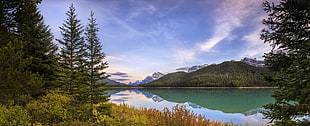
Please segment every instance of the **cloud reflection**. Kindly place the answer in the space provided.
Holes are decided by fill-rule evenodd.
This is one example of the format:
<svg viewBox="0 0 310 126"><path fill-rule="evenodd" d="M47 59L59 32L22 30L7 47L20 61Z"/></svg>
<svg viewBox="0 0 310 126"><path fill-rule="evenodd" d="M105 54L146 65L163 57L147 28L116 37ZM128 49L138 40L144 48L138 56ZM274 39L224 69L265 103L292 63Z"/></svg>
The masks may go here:
<svg viewBox="0 0 310 126"><path fill-rule="evenodd" d="M186 106L187 109L190 110L207 118L214 121L227 122L233 122L234 124L241 125L249 125L254 126L258 125L258 126L267 124L270 121L266 119L263 119L263 115L260 113L256 113L251 115L247 115L240 113L225 113L221 111L217 110L211 110L189 102L181 103L171 102L164 99L158 96L145 91L142 91L135 89L131 90L127 90L116 92L112 95L111 93L110 102L117 104L122 104L124 103L137 108L148 108L162 110L165 108L172 109L172 107L178 105L182 105Z"/></svg>

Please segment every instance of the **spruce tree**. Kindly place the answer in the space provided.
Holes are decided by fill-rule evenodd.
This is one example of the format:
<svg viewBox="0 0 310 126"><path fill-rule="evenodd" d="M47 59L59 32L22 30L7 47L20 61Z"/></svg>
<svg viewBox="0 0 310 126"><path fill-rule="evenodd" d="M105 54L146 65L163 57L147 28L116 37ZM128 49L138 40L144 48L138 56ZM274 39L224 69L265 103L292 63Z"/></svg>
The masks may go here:
<svg viewBox="0 0 310 126"><path fill-rule="evenodd" d="M310 0L282 0L277 6L274 3L264 2L264 10L268 13L268 17L262 21L268 27L262 31L261 37L265 42L270 43L273 48L271 52L265 54L266 62L270 70L277 72L278 75L268 78L272 85L278 87L280 90L275 91L272 96L276 99L275 103L266 105L265 108L269 110L265 113L267 118L271 119L277 125L283 125L287 126L292 125L309 125L309 120L304 122L294 121L297 117L310 117Z"/></svg>
<svg viewBox="0 0 310 126"><path fill-rule="evenodd" d="M57 61L55 53L58 48L53 42L53 37L48 26L44 24L43 17L39 12L37 5L42 1L38 0L34 0L28 1L23 0L19 0L18 7L15 19L17 23L17 34L21 36L22 40L26 42L25 49L25 57L28 58L32 57L32 62L28 68L28 70L38 74L43 75L43 79L45 83L45 89L52 89L56 87L56 81L57 77L56 75Z"/></svg>
<svg viewBox="0 0 310 126"><path fill-rule="evenodd" d="M0 28L1 37L0 38L2 45L7 44L8 40L12 41L14 38L18 38L26 43L23 48L24 54L24 58L32 58L32 62L26 69L34 73L38 73L44 77L45 86L43 87L46 89L50 89L54 87L56 78L56 72L57 62L55 52L57 49L56 45L51 41L53 41L53 37L48 26L44 25L43 16L39 13L37 5L42 1L38 0L4 0L0 2L0 7L2 11L0 14L1 27Z"/></svg>
<svg viewBox="0 0 310 126"><path fill-rule="evenodd" d="M47 81L42 82L42 76L46 79L50 77L47 77L54 74L50 71L53 64L50 62L44 62L47 61L53 61L53 63L57 63L54 57L53 52L57 48L49 49L42 49L45 47L49 48L53 46L51 42L51 34L45 32L39 26L44 25L42 17L37 10L37 4L41 1L11 0L1 0L0 5L1 12L0 13L0 44L1 52L0 61L1 67L0 74L1 95L2 101L12 101L17 104L23 104L32 97L37 97L43 94L44 90L47 86L42 84L47 84ZM36 69L48 70L48 72L43 72L32 69L34 65L40 63L39 65L36 65ZM43 51L39 53L26 53L32 50L37 52L40 51ZM44 45L49 45L48 47Z"/></svg>
<svg viewBox="0 0 310 126"><path fill-rule="evenodd" d="M58 27L61 29L61 33L63 37L62 40L57 40L62 46L59 54L61 66L62 66L63 78L62 82L64 87L63 88L70 94L72 94L76 96L81 94L77 92L85 86L82 86L86 83L85 80L87 80L86 62L86 46L82 36L83 31L83 27L80 23L80 20L77 19L77 15L76 15L74 7L72 3L68 11L67 10L66 14L68 17L64 22L62 27Z"/></svg>
<svg viewBox="0 0 310 126"><path fill-rule="evenodd" d="M32 97L36 97L40 95L41 94L43 85L41 75L40 77L37 73L33 73L30 71L25 70L31 63L31 58L24 59L24 55L23 48L24 48L25 42L21 41L17 39L13 39L15 40L8 42L8 44L0 49L0 90L1 88L0 95L0 103L5 104L14 102L12 103L14 104L25 105L28 101L32 99Z"/></svg>
<svg viewBox="0 0 310 126"><path fill-rule="evenodd" d="M91 12L90 17L88 20L89 22L86 28L85 33L87 45L87 62L88 74L90 78L89 85L89 90L88 95L89 93L90 101L91 105L96 104L100 102L104 102L108 101L108 97L103 95L106 93L104 91L107 89L103 88L102 87L106 84L102 82L100 83L97 81L99 80L105 79L109 76L106 76L104 71L103 70L108 67L106 62L103 61L105 57L104 51L103 53L102 51L102 47L98 37L98 33L99 29L97 26L96 20L94 17L94 12Z"/></svg>

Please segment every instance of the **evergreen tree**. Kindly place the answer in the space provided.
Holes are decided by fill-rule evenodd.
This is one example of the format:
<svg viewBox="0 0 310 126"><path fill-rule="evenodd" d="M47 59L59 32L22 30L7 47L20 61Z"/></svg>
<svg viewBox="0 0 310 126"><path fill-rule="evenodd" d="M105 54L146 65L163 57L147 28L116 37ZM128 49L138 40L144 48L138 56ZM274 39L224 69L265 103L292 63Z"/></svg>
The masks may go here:
<svg viewBox="0 0 310 126"><path fill-rule="evenodd" d="M43 20L43 16L39 13L37 5L42 1L40 0L18 0L18 6L15 18L15 20L17 23L17 35L21 36L22 40L26 42L25 49L25 57L28 58L32 57L32 62L28 68L28 70L34 73L38 73L44 77L43 79L45 83L45 89L51 89L55 88L56 84L56 78L57 80L56 73L57 61L55 53L58 47L53 43L53 36L50 31L49 27L45 25Z"/></svg>
<svg viewBox="0 0 310 126"><path fill-rule="evenodd" d="M25 68L31 64L31 59L29 58L25 59L24 56L23 47L24 49L25 42L19 41L18 39L14 39L13 41L8 43L5 47L0 48L0 90L1 88L0 95L0 103L4 103L5 104L11 102L15 104L25 105L25 103L29 101L32 97L37 97L42 91L43 84L42 82L42 78L37 74L25 70Z"/></svg>
<svg viewBox="0 0 310 126"><path fill-rule="evenodd" d="M47 79L54 80L50 77L53 75L53 64L57 62L54 57L55 46L52 43L52 37L48 29L44 24L42 17L38 12L37 5L41 1L15 0L0 0L0 7L1 10L0 15L0 39L1 57L0 55L1 63L1 77L0 81L1 85L1 95L4 100L2 101L12 101L17 104L23 104L32 97L39 97L44 91L43 89L49 86ZM44 77L44 83L42 83L42 77Z"/></svg>
<svg viewBox="0 0 310 126"><path fill-rule="evenodd" d="M88 69L88 73L90 78L89 89L89 93L90 101L91 105L96 104L100 102L104 102L108 101L108 97L103 95L106 93L104 93L105 89L99 87L103 87L106 83L102 82L98 82L99 80L106 79L108 76L105 75L105 72L102 71L106 68L107 68L107 62L103 62L105 55L102 51L102 47L100 44L99 38L97 37L99 29L100 28L97 28L96 20L94 17L94 12L91 12L90 18L87 20L89 20L89 24L87 25L85 34L86 36L88 54L87 55L88 63L87 61Z"/></svg>
<svg viewBox="0 0 310 126"><path fill-rule="evenodd" d="M270 15L262 22L268 27L262 31L261 37L265 42L270 43L273 48L271 52L265 54L266 62L270 70L277 72L278 75L268 78L272 85L280 88L272 94L275 99L275 103L266 105L265 108L269 110L266 114L266 117L274 121L276 125L304 125L303 122L309 124L309 120L305 122L292 121L295 118L304 116L309 117L310 111L310 24L310 0L282 0L278 5L274 5L274 3L264 2L264 10Z"/></svg>
<svg viewBox="0 0 310 126"><path fill-rule="evenodd" d="M0 6L2 11L0 14L1 27L0 28L1 37L0 38L2 45L6 45L8 41L12 41L15 37L22 41L26 42L24 49L24 58L32 58L32 62L26 69L34 73L38 73L44 77L44 81L46 85L44 86L47 90L55 86L57 61L55 56L55 52L57 49L56 45L52 42L53 38L52 34L50 33L50 29L44 23L42 15L39 13L37 5L42 1L39 0L4 0L0 2Z"/></svg>
<svg viewBox="0 0 310 126"><path fill-rule="evenodd" d="M85 64L86 62L86 46L82 36L83 31L83 27L80 23L80 20L77 19L77 15L75 13L75 9L72 3L68 10L65 14L69 17L65 20L65 22L61 28L60 26L62 36L63 36L62 40L58 40L59 43L63 45L63 47L61 47L60 54L60 62L62 67L63 75L63 79L62 81L64 85L64 89L68 91L69 93L70 94L79 95L78 90L82 89L83 85L87 79L87 72Z"/></svg>

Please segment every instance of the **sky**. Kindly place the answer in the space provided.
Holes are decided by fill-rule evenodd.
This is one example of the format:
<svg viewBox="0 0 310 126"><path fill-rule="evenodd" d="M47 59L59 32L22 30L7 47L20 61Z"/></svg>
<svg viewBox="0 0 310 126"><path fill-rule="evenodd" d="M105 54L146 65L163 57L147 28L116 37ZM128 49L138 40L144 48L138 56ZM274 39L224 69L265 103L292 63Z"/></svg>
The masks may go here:
<svg viewBox="0 0 310 126"><path fill-rule="evenodd" d="M233 60L240 60L245 57L262 59L262 56L271 49L268 43L264 43L260 38L260 33L262 29L267 28L261 22L268 15L263 11L262 2L265 0L45 0L39 5L39 9L44 18L45 24L50 26L55 39L62 39L59 28L67 17L65 14L68 10L72 2L76 9L77 17L81 22L82 25L87 25L90 12L94 11L99 29L98 36L100 39L103 51L106 55L105 60L110 65L105 71L111 75L110 79L125 83L141 80L155 72L169 73L176 71L176 69L189 66L218 63Z"/></svg>

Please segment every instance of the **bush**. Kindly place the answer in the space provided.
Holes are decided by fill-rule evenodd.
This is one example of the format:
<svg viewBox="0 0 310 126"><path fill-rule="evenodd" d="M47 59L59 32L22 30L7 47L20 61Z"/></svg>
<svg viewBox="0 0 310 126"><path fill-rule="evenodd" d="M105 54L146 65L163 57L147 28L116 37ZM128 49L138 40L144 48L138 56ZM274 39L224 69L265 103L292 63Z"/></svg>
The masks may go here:
<svg viewBox="0 0 310 126"><path fill-rule="evenodd" d="M151 123L144 111L133 108L126 105L125 104L119 105L112 104L111 116L105 115L100 115L97 119L97 123L102 124L100 125L111 126L127 125L132 126L143 126L148 125Z"/></svg>
<svg viewBox="0 0 310 126"><path fill-rule="evenodd" d="M72 108L71 104L74 100L69 96L64 94L60 94L53 92L51 93L46 95L35 101L28 103L26 107L28 111L29 111L32 117L32 122L39 122L43 124L49 124L49 125L53 124L57 124L61 122L67 122L72 121L76 118L77 114L77 110L73 107Z"/></svg>
<svg viewBox="0 0 310 126"><path fill-rule="evenodd" d="M28 124L30 120L30 116L26 109L25 109L21 106L16 106L4 105L0 105L0 125L3 126L24 126Z"/></svg>

